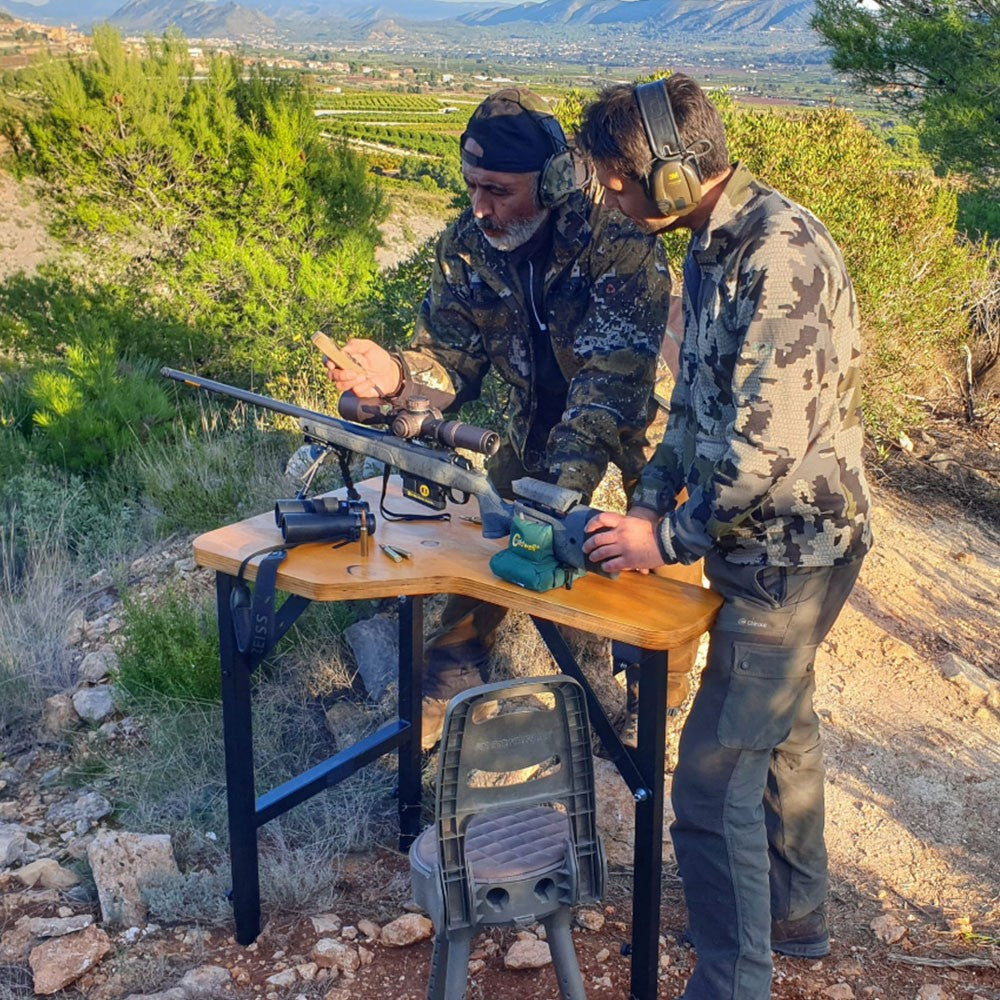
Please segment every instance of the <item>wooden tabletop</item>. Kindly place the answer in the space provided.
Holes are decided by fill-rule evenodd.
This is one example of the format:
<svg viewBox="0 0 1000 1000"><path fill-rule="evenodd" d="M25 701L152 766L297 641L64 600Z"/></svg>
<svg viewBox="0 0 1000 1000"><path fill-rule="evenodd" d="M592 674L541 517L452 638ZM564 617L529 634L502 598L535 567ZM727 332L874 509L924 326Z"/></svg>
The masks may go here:
<svg viewBox="0 0 1000 1000"><path fill-rule="evenodd" d="M391 522L379 515L380 478L357 484L363 499L368 501L376 521L375 535L368 540L368 555L362 556L359 542L336 547L328 543L309 543L293 548L278 569L276 588L321 602L442 593L468 595L647 649L673 649L709 629L722 600L707 589L656 576L627 573L613 581L590 573L575 582L570 590L561 588L542 593L523 589L493 576L488 565L490 556L507 545L507 539L484 540L480 527L461 518L479 514L476 502L450 506L451 522ZM271 512L200 535L193 543L197 564L235 576L243 559L255 551L282 543ZM391 511L426 513L430 511L400 497L397 477L393 477L386 503ZM401 548L411 553L411 558L397 564L379 548L380 543ZM259 557L249 564L244 575L253 580Z"/></svg>

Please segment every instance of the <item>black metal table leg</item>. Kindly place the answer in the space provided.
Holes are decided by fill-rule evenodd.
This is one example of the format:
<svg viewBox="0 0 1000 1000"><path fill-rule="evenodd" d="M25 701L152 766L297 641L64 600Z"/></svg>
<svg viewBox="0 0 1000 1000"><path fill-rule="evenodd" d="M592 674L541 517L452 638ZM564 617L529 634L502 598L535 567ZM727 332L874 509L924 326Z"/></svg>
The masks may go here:
<svg viewBox="0 0 1000 1000"><path fill-rule="evenodd" d="M636 801L632 930L631 981L630 1000L656 1000L658 988L658 955L663 824L667 673L668 655L666 651L639 651L639 669L638 741L635 759L650 795Z"/></svg>
<svg viewBox="0 0 1000 1000"><path fill-rule="evenodd" d="M421 706L424 668L423 613L423 597L400 597L399 606L399 640L398 715L400 721L409 725L408 738L403 740L398 749L398 774L399 788L398 803L400 830L399 846L401 851L407 851L420 831L422 778L421 763Z"/></svg>
<svg viewBox="0 0 1000 1000"><path fill-rule="evenodd" d="M230 597L235 578L222 572L216 572L217 615L220 651L221 691L232 884L232 899L236 929L236 940L243 945L249 945L260 932L260 905L251 704L250 696L252 668L249 658L239 653L235 641L230 603Z"/></svg>

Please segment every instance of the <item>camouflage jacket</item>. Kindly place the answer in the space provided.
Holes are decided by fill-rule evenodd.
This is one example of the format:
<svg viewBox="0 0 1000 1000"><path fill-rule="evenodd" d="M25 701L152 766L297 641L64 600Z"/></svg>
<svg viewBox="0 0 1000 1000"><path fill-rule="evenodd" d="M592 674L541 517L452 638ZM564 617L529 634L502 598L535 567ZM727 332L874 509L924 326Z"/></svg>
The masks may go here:
<svg viewBox="0 0 1000 1000"><path fill-rule="evenodd" d="M857 560L870 546L869 497L862 461L860 350L856 300L838 248L816 217L755 179L738 163L706 225L692 235L685 264L684 331L678 378L671 399L667 430L640 482L633 503L663 513L657 537L666 562L693 562L713 548L733 563L787 566L830 566ZM689 498L678 508L673 499L684 486Z"/></svg>
<svg viewBox="0 0 1000 1000"><path fill-rule="evenodd" d="M525 455L525 447L536 416L538 394L546 390L533 382L532 331L525 294L507 254L489 246L468 208L439 240L429 291L419 311L414 338L403 354L407 395L417 388L443 411L478 397L489 366L510 386L506 444L522 467L589 496L611 462L621 468L625 482L634 485L645 463L646 429L656 410L651 394L667 313L670 283L661 241L641 233L631 223L578 192L553 211L552 249L544 279L544 314L556 361L569 387L561 420L547 429L547 455Z"/></svg>

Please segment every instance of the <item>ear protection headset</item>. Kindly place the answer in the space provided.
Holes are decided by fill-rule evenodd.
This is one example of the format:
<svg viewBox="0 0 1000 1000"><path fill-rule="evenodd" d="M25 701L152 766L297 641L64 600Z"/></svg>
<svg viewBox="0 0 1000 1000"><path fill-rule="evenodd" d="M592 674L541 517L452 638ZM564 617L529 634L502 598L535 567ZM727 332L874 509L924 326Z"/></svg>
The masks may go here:
<svg viewBox="0 0 1000 1000"><path fill-rule="evenodd" d="M682 216L696 208L702 198L701 177L696 158L683 144L680 138L664 79L637 85L634 92L644 130L654 161L651 173L643 182L646 192L665 216Z"/></svg>
<svg viewBox="0 0 1000 1000"><path fill-rule="evenodd" d="M536 195L540 206L547 209L556 207L568 199L572 193L580 187L577 164L570 150L558 121L553 115L522 106L543 133L547 135L552 145L553 153L545 162L540 171Z"/></svg>

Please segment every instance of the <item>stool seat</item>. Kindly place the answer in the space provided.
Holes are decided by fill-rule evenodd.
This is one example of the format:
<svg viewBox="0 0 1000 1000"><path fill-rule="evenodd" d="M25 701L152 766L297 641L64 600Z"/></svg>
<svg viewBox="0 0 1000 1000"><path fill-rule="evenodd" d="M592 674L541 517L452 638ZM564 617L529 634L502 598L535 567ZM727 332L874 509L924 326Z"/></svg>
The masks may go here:
<svg viewBox="0 0 1000 1000"><path fill-rule="evenodd" d="M567 815L551 807L541 806L527 808L500 810L475 816L469 823L466 834L465 854L472 878L477 882L488 882L526 879L549 872L563 861L572 840L572 833ZM438 867L438 854L435 827L429 827L421 833L412 849L415 862L429 871Z"/></svg>

